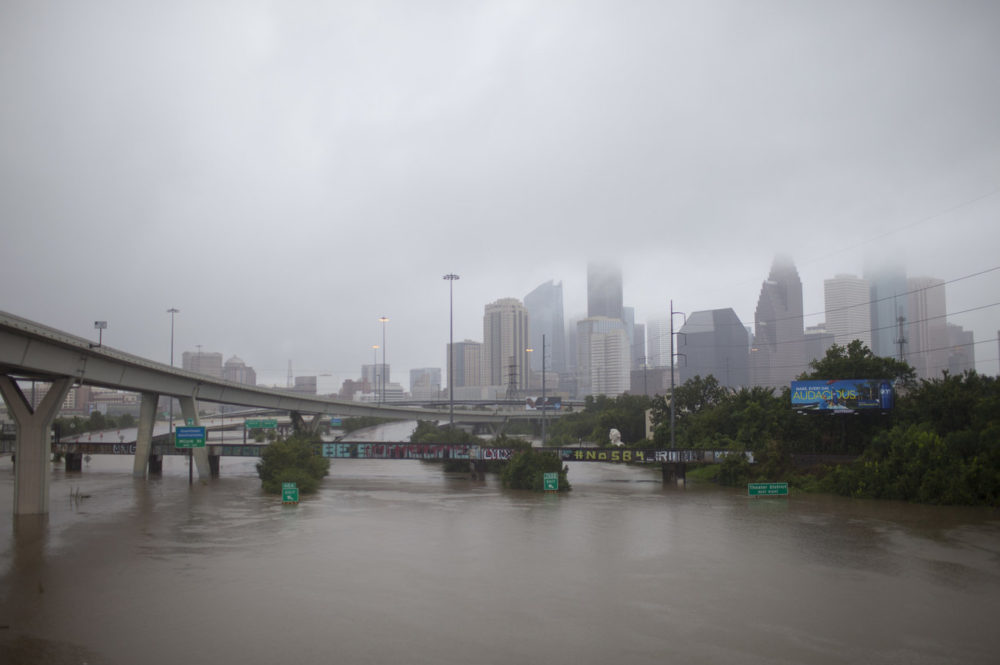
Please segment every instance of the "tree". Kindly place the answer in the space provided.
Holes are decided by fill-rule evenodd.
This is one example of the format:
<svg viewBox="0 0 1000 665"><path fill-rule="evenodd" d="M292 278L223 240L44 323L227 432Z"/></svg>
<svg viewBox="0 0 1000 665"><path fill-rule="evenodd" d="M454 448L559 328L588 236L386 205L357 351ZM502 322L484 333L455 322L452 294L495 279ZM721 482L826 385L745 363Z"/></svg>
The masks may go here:
<svg viewBox="0 0 1000 665"><path fill-rule="evenodd" d="M294 482L302 493L307 494L318 490L320 482L329 472L330 460L317 454L316 446L319 442L319 438L302 435L294 435L285 439L273 442L264 449L256 468L265 492L275 494L281 492L282 484L286 482Z"/></svg>
<svg viewBox="0 0 1000 665"><path fill-rule="evenodd" d="M887 379L898 381L907 386L912 385L915 375L914 369L907 363L890 358L877 356L860 340L853 340L846 347L835 344L828 349L824 358L810 361L812 371L801 374L800 379L820 379L835 380L858 379Z"/></svg>
<svg viewBox="0 0 1000 665"><path fill-rule="evenodd" d="M530 489L536 491L544 491L544 474L550 472L559 473L559 492L569 491L571 487L567 479L568 467L564 466L557 454L550 452L541 452L528 448L516 453L510 461L503 468L500 475L503 486L512 489Z"/></svg>

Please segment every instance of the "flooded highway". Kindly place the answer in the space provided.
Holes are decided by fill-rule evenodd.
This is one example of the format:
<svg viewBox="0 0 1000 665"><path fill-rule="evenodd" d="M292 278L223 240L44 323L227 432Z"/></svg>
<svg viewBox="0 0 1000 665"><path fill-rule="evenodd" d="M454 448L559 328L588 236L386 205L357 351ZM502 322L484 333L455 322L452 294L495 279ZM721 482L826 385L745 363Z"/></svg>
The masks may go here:
<svg viewBox="0 0 1000 665"><path fill-rule="evenodd" d="M261 492L252 459L224 458L221 479L188 487L186 459L166 458L162 478L132 480L130 456L98 456L78 474L53 470L49 518L11 518L13 477L9 456L0 461L0 662L23 664L240 663L246 665L298 662L467 664L472 663L997 663L1000 646L1000 516L993 510L927 507L809 495L762 499L714 486L664 490L657 470L599 464L570 463L571 493L559 496L502 490L495 476L479 482L419 461L336 461L320 492L291 507Z"/></svg>

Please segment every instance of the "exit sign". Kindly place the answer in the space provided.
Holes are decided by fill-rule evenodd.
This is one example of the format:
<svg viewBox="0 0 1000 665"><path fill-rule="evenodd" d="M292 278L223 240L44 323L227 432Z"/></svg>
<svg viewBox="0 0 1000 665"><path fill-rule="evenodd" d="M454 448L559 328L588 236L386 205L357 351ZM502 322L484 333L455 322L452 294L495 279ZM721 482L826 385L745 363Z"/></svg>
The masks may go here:
<svg viewBox="0 0 1000 665"><path fill-rule="evenodd" d="M748 496L788 496L788 482L774 482L772 483L748 483Z"/></svg>

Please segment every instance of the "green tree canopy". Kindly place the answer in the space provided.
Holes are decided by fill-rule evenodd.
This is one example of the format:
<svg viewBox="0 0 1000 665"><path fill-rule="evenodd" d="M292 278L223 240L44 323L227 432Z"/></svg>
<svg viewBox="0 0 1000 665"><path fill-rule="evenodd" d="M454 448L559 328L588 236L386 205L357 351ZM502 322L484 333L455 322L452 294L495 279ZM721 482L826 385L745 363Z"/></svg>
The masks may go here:
<svg viewBox="0 0 1000 665"><path fill-rule="evenodd" d="M835 344L828 349L824 357L810 362L811 371L800 375L801 379L820 379L835 380L858 379L879 379L886 378L909 385L914 381L915 371L909 364L887 357L876 356L861 340L853 340L846 347Z"/></svg>
<svg viewBox="0 0 1000 665"><path fill-rule="evenodd" d="M280 493L284 482L294 482L302 493L311 493L318 490L320 482L329 472L330 460L319 455L317 450L318 438L297 434L270 444L262 451L261 458L256 467L265 493Z"/></svg>

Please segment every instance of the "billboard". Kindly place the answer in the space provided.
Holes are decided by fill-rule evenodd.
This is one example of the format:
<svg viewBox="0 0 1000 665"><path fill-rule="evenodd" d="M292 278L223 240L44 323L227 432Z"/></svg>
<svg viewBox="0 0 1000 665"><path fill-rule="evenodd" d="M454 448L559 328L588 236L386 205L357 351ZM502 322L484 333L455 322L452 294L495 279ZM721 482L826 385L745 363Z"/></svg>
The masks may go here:
<svg viewBox="0 0 1000 665"><path fill-rule="evenodd" d="M884 411L893 408L894 396L892 384L888 379L852 379L848 380L807 380L791 382L791 407L797 410L848 413L858 411Z"/></svg>
<svg viewBox="0 0 1000 665"><path fill-rule="evenodd" d="M526 400L526 410L539 410L556 411L561 410L561 397L557 396L549 396L547 397L528 397Z"/></svg>

